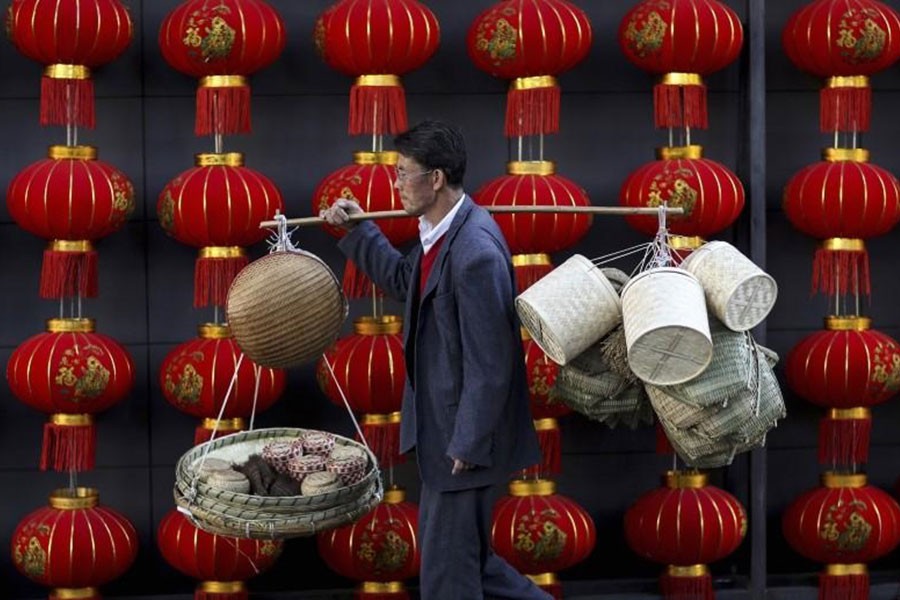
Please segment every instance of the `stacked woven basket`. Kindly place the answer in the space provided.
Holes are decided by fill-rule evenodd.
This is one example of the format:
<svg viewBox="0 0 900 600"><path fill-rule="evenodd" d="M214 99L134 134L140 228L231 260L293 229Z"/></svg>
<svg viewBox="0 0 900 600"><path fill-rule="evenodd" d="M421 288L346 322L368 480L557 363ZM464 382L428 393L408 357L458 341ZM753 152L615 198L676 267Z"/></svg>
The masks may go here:
<svg viewBox="0 0 900 600"><path fill-rule="evenodd" d="M785 416L784 401L772 368L779 357L756 343L748 331L766 318L778 295L775 281L728 243L711 241L690 254L678 267L666 266L647 269L629 280L620 270L599 268L582 256L576 255L520 295L515 302L523 325L546 353L561 366L554 392L576 411L611 426L622 424L634 427L657 416L678 454L690 466L709 468L730 464L735 454L764 444L766 432Z"/></svg>
<svg viewBox="0 0 900 600"><path fill-rule="evenodd" d="M367 447L351 439L325 432L294 428L273 428L237 433L196 446L181 457L176 466L175 500L180 510L189 514L197 526L212 533L245 538L265 539L308 536L355 521L375 507L382 499L383 491L376 459ZM245 488L223 485L216 470L210 470L209 465L221 467L245 463L252 455L267 456L274 462L284 459L283 467L303 486L304 494L283 496L265 496L248 493ZM284 453L272 455L282 449L295 454L291 457Z"/></svg>

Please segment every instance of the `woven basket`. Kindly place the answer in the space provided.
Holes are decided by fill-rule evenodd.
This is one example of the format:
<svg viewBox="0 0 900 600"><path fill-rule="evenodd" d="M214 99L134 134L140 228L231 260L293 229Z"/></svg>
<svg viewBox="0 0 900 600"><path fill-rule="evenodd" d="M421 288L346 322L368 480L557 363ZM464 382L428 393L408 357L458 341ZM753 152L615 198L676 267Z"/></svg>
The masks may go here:
<svg viewBox="0 0 900 600"><path fill-rule="evenodd" d="M243 269L232 282L226 302L227 319L235 340L245 355L259 365L274 368L284 368L298 366L317 358L334 342L347 315L348 307L337 279L329 267L315 255L301 251L271 253L253 262Z"/></svg>
<svg viewBox="0 0 900 600"><path fill-rule="evenodd" d="M668 396L691 406L704 407L724 404L728 399L750 389L756 377L755 356L755 343L747 332L733 332L713 316L709 321L713 350L711 362L700 375L684 383L668 386L660 386Z"/></svg>
<svg viewBox="0 0 900 600"><path fill-rule="evenodd" d="M516 308L522 323L538 346L556 363L563 365L600 339L621 321L621 304L618 293L602 271L582 255L575 254L527 289L516 298Z"/></svg>
<svg viewBox="0 0 900 600"><path fill-rule="evenodd" d="M753 328L765 319L773 307L777 297L777 285L774 279L730 244L722 241L714 241L706 244L691 253L681 264L682 268L695 275L703 287L710 309L726 326L735 331L745 331Z"/></svg>
<svg viewBox="0 0 900 600"><path fill-rule="evenodd" d="M189 513L199 527L210 532L250 538L280 538L306 536L349 523L363 515L380 502L383 492L376 459L369 449L351 439L335 435L336 446L351 446L362 450L369 459L366 474L359 482L336 490L311 496L291 496L269 497L238 493L212 487L196 478L196 473L206 459L215 458L234 463L244 462L251 454L259 454L267 443L278 441L293 441L312 431L294 428L272 428L236 433L196 446L182 456L176 465L176 477L174 495L178 506Z"/></svg>
<svg viewBox="0 0 900 600"><path fill-rule="evenodd" d="M669 267L648 269L634 277L622 288L622 310L629 365L636 376L648 384L669 385L685 382L701 374L712 358L712 345L703 291L696 278L685 270Z"/></svg>
<svg viewBox="0 0 900 600"><path fill-rule="evenodd" d="M741 392L730 398L725 406L710 418L704 420L696 426L698 433L711 437L721 437L728 436L741 445L753 447L760 444L769 430L776 426L777 422L786 415L785 405L777 379L764 353L760 352L750 360L757 365L752 388Z"/></svg>

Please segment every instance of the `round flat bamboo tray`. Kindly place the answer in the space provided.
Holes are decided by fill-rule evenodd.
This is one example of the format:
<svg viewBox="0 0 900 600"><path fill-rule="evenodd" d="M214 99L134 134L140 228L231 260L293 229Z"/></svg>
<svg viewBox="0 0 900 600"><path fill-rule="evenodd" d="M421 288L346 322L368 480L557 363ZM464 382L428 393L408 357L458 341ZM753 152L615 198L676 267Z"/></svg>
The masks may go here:
<svg viewBox="0 0 900 600"><path fill-rule="evenodd" d="M200 528L211 532L239 537L260 538L281 538L307 536L352 522L365 514L381 501L383 490L376 458L367 447L346 437L335 435L336 447L349 446L362 450L367 458L366 475L358 482L323 494L271 497L240 493L210 486L195 476L204 460L213 458L235 463L243 462L252 454L259 454L265 445L274 441L293 441L313 431L299 428L271 428L236 433L196 446L183 455L176 465L175 500L180 509L188 513Z"/></svg>

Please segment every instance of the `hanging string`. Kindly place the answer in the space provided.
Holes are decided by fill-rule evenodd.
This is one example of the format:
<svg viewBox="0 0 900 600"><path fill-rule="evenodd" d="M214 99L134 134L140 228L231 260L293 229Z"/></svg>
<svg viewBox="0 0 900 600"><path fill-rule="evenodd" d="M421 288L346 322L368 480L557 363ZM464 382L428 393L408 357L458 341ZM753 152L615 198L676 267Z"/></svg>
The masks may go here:
<svg viewBox="0 0 900 600"><path fill-rule="evenodd" d="M258 364L254 363L255 384L252 408L249 425L249 431L253 431L254 425L261 379L262 375L261 374L262 369Z"/></svg>
<svg viewBox="0 0 900 600"><path fill-rule="evenodd" d="M370 448L350 406L343 389L334 371L331 363L328 359L327 355L323 353L322 358L336 386L349 415L360 438L365 447L371 452Z"/></svg>
<svg viewBox="0 0 900 600"><path fill-rule="evenodd" d="M243 351L238 359L234 372L226 392L213 429L209 441L204 443L204 449L199 460L199 463L195 469L191 482L188 500L191 502L196 498L196 487L199 480L199 476L208 454L211 450L212 444L218 432L220 423L229 399L238 377L239 370L244 358Z"/></svg>

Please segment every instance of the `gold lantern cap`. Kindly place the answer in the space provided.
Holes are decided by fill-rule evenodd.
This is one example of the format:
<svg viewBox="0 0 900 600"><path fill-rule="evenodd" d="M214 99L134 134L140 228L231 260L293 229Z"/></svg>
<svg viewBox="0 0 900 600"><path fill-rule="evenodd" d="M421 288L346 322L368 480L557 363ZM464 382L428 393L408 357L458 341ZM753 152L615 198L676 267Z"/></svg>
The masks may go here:
<svg viewBox="0 0 900 600"><path fill-rule="evenodd" d="M686 488L695 489L704 488L707 484L708 478L707 474L696 471L687 471L671 470L666 472L664 479L664 484L671 489L684 489Z"/></svg>
<svg viewBox="0 0 900 600"><path fill-rule="evenodd" d="M534 480L512 480L508 486L509 494L516 497L531 496L548 496L556 493L555 481L540 479Z"/></svg>
<svg viewBox="0 0 900 600"><path fill-rule="evenodd" d="M511 161L507 163L507 174L512 175L520 176L525 175L547 176L555 174L555 163L552 161L540 160L538 161Z"/></svg>
<svg viewBox="0 0 900 600"><path fill-rule="evenodd" d="M394 335L402 333L403 321L402 317L395 315L383 315L378 317L372 316L366 316L360 317L354 320L354 333L361 335L385 335L387 334Z"/></svg>
<svg viewBox="0 0 900 600"><path fill-rule="evenodd" d="M46 330L50 333L93 333L95 330L95 320L90 318L53 318L46 321Z"/></svg>
<svg viewBox="0 0 900 600"><path fill-rule="evenodd" d="M377 152L367 151L359 151L353 153L353 163L359 165L385 165L392 166L397 164L399 159L399 153L395 151L381 151Z"/></svg>
<svg viewBox="0 0 900 600"><path fill-rule="evenodd" d="M658 160L693 159L701 159L703 156L703 149L701 145L686 145L684 146L672 146L660 147L656 149L656 156Z"/></svg>
<svg viewBox="0 0 900 600"><path fill-rule="evenodd" d="M54 490L49 497L49 505L53 508L61 510L76 510L96 507L99 503L99 492L96 488L80 487L74 488L62 488Z"/></svg>
<svg viewBox="0 0 900 600"><path fill-rule="evenodd" d="M860 473L840 473L828 471L821 475L821 481L823 486L830 489L837 488L859 488L864 487L867 483L867 478L866 474Z"/></svg>
<svg viewBox="0 0 900 600"><path fill-rule="evenodd" d="M243 153L237 152L230 152L226 153L200 153L195 155L195 166L200 167L221 166L236 167L240 167L244 166L244 157Z"/></svg>
<svg viewBox="0 0 900 600"><path fill-rule="evenodd" d="M832 331L865 331L871 329L871 318L854 315L841 316L839 315L832 315L825 317L824 322L825 329Z"/></svg>

